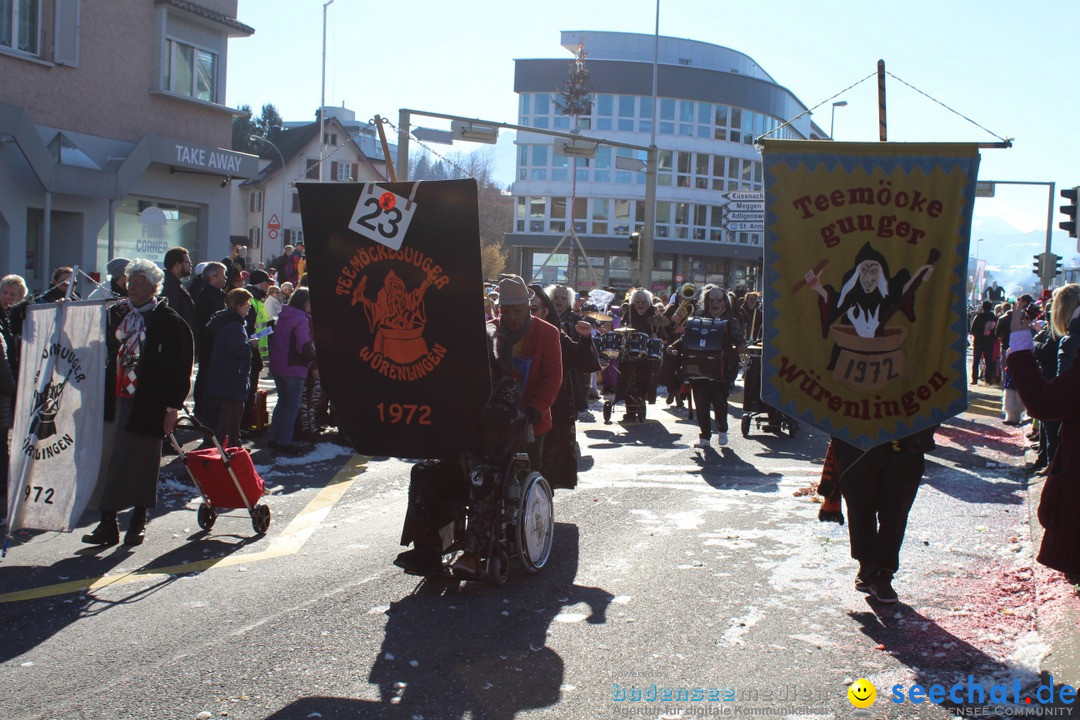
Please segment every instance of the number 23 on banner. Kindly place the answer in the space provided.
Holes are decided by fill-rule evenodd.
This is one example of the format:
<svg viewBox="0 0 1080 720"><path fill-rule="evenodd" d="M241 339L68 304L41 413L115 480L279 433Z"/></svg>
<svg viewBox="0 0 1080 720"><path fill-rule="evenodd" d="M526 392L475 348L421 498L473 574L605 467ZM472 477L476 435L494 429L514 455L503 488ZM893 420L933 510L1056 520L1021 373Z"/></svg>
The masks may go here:
<svg viewBox="0 0 1080 720"><path fill-rule="evenodd" d="M350 221L349 228L362 236L398 251L402 245L417 206L413 198L420 182L416 182L408 199L390 191L382 189L371 183L365 185Z"/></svg>

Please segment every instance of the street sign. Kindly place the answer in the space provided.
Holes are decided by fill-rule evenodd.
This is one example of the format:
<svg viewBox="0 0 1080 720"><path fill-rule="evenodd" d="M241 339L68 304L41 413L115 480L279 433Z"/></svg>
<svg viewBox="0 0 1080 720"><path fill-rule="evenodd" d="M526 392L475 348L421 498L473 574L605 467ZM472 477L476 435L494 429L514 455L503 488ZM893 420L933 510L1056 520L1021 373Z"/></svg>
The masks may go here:
<svg viewBox="0 0 1080 720"><path fill-rule="evenodd" d="M724 214L724 220L729 222L734 221L741 221L763 223L764 221L763 214L759 212L739 212L728 212Z"/></svg>
<svg viewBox="0 0 1080 720"><path fill-rule="evenodd" d="M276 214L272 214L270 218L267 223L267 228L271 230L275 230L281 227L279 218Z"/></svg>
<svg viewBox="0 0 1080 720"><path fill-rule="evenodd" d="M729 191L722 193L722 197L729 201L765 202L764 191L759 191L752 192L748 191Z"/></svg>
<svg viewBox="0 0 1080 720"><path fill-rule="evenodd" d="M764 232L764 224L760 222L731 222L726 225L725 229L730 232Z"/></svg>
<svg viewBox="0 0 1080 720"><path fill-rule="evenodd" d="M640 172L645 170L646 166L645 161L632 157L616 156L615 161L615 165L616 169Z"/></svg>
<svg viewBox="0 0 1080 720"><path fill-rule="evenodd" d="M418 141L445 144L451 145L453 137L451 131L417 127L412 130L412 134Z"/></svg>
<svg viewBox="0 0 1080 720"><path fill-rule="evenodd" d="M762 202L734 201L725 206L723 206L731 210L752 212L763 213L765 209L765 204Z"/></svg>
<svg viewBox="0 0 1080 720"><path fill-rule="evenodd" d="M675 282L678 283L683 283L685 279L684 275L678 273L675 277Z"/></svg>
<svg viewBox="0 0 1080 720"><path fill-rule="evenodd" d="M977 197L995 197L995 183L992 181L977 181L975 195Z"/></svg>

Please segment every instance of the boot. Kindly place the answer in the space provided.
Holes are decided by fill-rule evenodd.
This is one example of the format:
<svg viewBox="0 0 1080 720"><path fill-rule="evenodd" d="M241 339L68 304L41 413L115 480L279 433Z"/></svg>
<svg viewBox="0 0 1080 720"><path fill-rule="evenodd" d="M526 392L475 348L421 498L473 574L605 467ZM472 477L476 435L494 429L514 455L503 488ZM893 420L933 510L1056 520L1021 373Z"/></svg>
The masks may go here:
<svg viewBox="0 0 1080 720"><path fill-rule="evenodd" d="M90 533L82 537L82 542L90 545L107 546L111 546L119 543L119 532L117 520L117 515L115 511L102 511L101 515L101 519L97 527Z"/></svg>
<svg viewBox="0 0 1080 720"><path fill-rule="evenodd" d="M128 546L134 546L141 545L145 538L145 530L147 510L144 508L134 508L130 517L128 529L125 535L124 544Z"/></svg>

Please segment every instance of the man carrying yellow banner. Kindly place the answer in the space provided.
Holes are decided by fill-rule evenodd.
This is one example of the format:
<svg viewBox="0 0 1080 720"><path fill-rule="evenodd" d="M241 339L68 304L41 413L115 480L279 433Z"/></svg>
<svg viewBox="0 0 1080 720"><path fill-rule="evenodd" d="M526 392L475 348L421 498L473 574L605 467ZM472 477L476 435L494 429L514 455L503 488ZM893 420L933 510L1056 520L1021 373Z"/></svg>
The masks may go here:
<svg viewBox="0 0 1080 720"><path fill-rule="evenodd" d="M898 602L892 583L909 513L923 476L923 454L933 448L933 427L966 408L966 271L971 219L979 158L974 145L870 144L764 141L766 216L764 263L769 322L764 327L762 400L832 435L819 491L827 500L822 520L843 520L838 512L841 495L847 503L852 556L860 563L854 587L884 604ZM817 318L806 300L816 292Z"/></svg>

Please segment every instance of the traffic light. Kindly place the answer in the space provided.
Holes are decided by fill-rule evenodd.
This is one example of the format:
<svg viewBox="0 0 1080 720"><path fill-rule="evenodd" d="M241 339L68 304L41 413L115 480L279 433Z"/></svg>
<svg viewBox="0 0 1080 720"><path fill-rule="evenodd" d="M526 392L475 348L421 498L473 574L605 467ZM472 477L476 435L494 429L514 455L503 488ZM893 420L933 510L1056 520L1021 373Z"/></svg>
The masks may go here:
<svg viewBox="0 0 1080 720"><path fill-rule="evenodd" d="M1079 188L1075 187L1060 190L1061 196L1070 201L1070 205L1063 205L1059 207L1060 211L1069 219L1059 223L1059 228L1067 232L1071 238L1078 238L1077 219L1078 194Z"/></svg>
<svg viewBox="0 0 1080 720"><path fill-rule="evenodd" d="M629 259L636 262L639 258L640 241L641 237L639 232L634 232L629 235L629 245L628 249L629 253Z"/></svg>
<svg viewBox="0 0 1080 720"><path fill-rule="evenodd" d="M1033 273L1041 280L1044 275L1044 254L1040 253L1033 256L1036 260L1033 264Z"/></svg>
<svg viewBox="0 0 1080 720"><path fill-rule="evenodd" d="M1062 256L1051 254L1051 261L1053 264L1048 269L1053 269L1053 277L1061 276L1062 270Z"/></svg>

